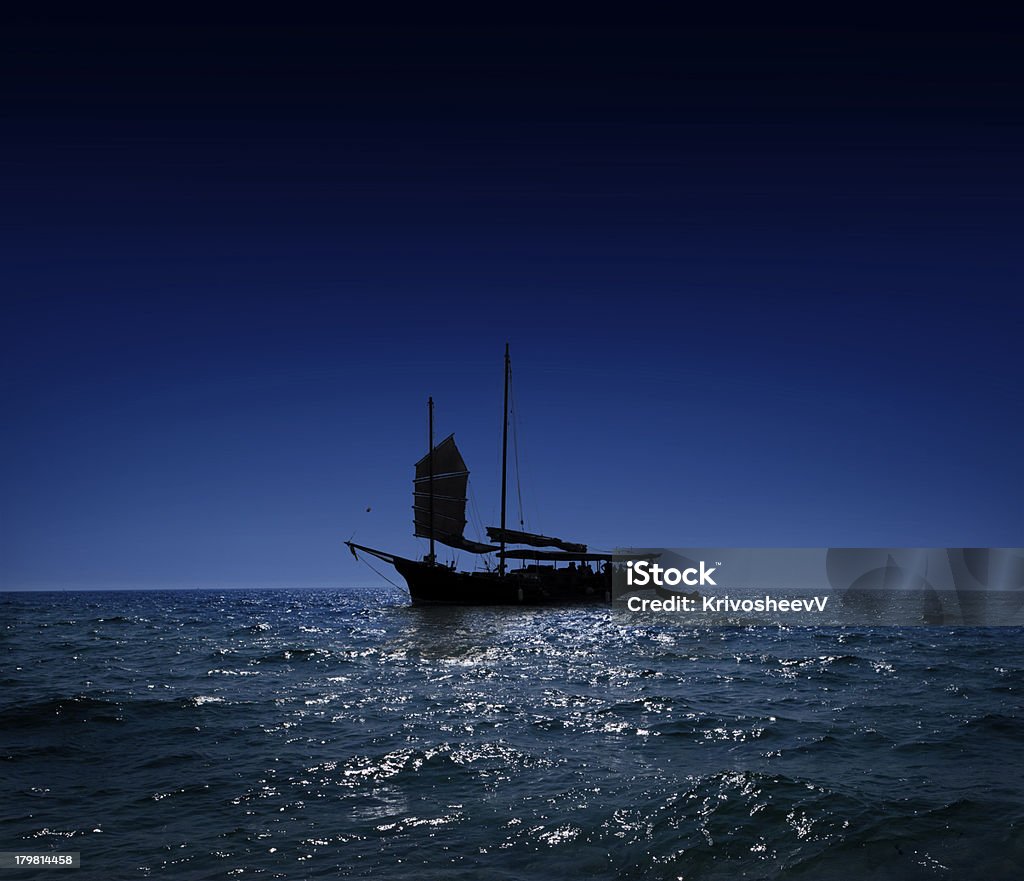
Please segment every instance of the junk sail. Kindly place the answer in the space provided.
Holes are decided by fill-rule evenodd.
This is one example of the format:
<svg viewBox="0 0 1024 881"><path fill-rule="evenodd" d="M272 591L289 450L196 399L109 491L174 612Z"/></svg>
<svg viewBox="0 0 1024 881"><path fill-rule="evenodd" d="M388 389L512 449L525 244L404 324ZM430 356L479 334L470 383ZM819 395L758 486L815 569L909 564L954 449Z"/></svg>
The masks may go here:
<svg viewBox="0 0 1024 881"><path fill-rule="evenodd" d="M466 511L469 470L454 440L454 435L449 435L415 464L414 493L414 534L418 537L432 538L451 547L475 553L488 553L498 549L494 546L466 539L463 534L466 524Z"/></svg>

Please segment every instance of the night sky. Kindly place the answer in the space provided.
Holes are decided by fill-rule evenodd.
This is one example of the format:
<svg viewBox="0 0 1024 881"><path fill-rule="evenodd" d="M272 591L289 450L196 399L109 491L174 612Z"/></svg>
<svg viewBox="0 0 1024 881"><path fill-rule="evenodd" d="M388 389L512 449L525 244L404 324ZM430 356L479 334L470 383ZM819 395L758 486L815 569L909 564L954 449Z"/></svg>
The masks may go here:
<svg viewBox="0 0 1024 881"><path fill-rule="evenodd" d="M525 526L595 546L1020 545L1024 518L1021 260L1024 253L1024 29L1009 21L742 18L677 22L408 20L395 11L390 21L243 20L11 19L3 29L1 150L3 199L0 472L0 588L357 584L380 581L347 556L344 538L414 556L426 545L411 537L411 466L426 450L426 397L435 397L438 439L453 430L469 465L480 519L497 523L503 344L511 343ZM520 520L514 481L509 525Z"/></svg>

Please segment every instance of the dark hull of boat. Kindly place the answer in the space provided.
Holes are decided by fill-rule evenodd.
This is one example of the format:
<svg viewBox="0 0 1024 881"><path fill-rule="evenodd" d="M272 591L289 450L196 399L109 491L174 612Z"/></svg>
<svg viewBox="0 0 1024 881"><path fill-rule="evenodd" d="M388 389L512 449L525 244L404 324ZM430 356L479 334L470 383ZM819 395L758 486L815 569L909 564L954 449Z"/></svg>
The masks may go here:
<svg viewBox="0 0 1024 881"><path fill-rule="evenodd" d="M588 576L570 574L565 570L539 574L513 572L501 577L493 573L482 572L472 573L460 572L446 567L395 557L392 563L406 581L413 604L420 605L492 606L501 605L540 606L553 605L610 604L611 590L610 580L599 574Z"/></svg>

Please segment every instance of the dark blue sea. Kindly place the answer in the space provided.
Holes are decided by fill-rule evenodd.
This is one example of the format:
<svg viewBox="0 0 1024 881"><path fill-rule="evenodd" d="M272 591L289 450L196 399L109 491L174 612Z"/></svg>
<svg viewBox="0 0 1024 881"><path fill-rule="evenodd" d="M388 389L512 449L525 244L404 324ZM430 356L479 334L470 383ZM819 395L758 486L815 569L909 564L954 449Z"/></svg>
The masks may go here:
<svg viewBox="0 0 1024 881"><path fill-rule="evenodd" d="M393 589L0 594L0 851L80 851L79 881L157 877L180 879L370 877L393 879L924 879L1019 879L1024 869L1024 632L1017 628L810 628L689 626L678 620L646 621L609 609L421 609ZM50 877L51 870L2 870L11 877Z"/></svg>

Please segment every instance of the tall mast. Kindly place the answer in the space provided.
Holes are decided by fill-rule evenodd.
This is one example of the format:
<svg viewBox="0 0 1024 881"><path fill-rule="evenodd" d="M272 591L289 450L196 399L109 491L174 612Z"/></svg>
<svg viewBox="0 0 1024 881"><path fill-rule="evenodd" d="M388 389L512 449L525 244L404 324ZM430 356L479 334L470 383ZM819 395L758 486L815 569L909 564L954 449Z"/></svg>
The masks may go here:
<svg viewBox="0 0 1024 881"><path fill-rule="evenodd" d="M434 466L433 451L434 447L433 436L433 401L432 396L428 398L428 446L429 480L429 561L432 565L435 561L434 514Z"/></svg>
<svg viewBox="0 0 1024 881"><path fill-rule="evenodd" d="M499 574L503 576L505 572L506 564L504 555L506 546L505 538L506 522L507 474L508 415L510 366L509 344L506 343L504 367L504 397L503 420L502 465L501 510L501 520L500 525L502 533L502 539L500 543Z"/></svg>

